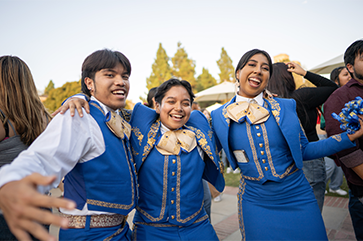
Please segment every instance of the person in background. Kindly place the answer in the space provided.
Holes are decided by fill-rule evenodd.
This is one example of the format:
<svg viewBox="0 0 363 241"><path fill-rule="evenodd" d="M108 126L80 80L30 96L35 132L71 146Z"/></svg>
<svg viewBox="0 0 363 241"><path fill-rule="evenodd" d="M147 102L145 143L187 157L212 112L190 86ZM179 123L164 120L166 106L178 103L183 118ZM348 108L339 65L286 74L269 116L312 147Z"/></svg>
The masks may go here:
<svg viewBox="0 0 363 241"><path fill-rule="evenodd" d="M27 227L20 227L40 238L45 239L53 238L44 230L40 233L39 228L35 229L29 222L46 222L53 223L51 219L34 211L48 202L60 208L61 216L65 219L52 220L62 227L59 232L59 240L102 240L106 239L131 240L131 231L126 220L127 214L136 207L137 197L137 179L129 141L131 133L131 128L127 121L131 115L128 111L124 110L129 89L129 77L131 73L131 65L128 59L122 53L105 49L94 52L85 59L82 66L82 92L91 97L89 108L91 114L75 115L57 115L38 138L10 164L2 167L0 171L0 207L8 212L6 218L10 227L27 224ZM57 186L64 176L64 199L53 199L36 192L36 184L42 184L38 188L39 192L43 193ZM30 182L31 186L21 192L17 191L24 183L28 183L31 178L41 179L42 183ZM28 239L19 231L16 235L20 239ZM17 210L23 210L25 215L15 215ZM75 209L69 210L63 208L71 208L75 206ZM11 202L17 204L16 208Z"/></svg>
<svg viewBox="0 0 363 241"><path fill-rule="evenodd" d="M0 118L1 122L0 127L0 167L4 165L9 164L41 134L51 119L50 115L46 110L39 98L37 91L30 69L24 61L15 56L0 56ZM0 209L0 240L16 240L16 238L11 232Z"/></svg>
<svg viewBox="0 0 363 241"><path fill-rule="evenodd" d="M348 82L350 81L351 77L350 73L349 72L345 66L341 66L332 70L331 74L330 75L330 80L336 83L339 87L343 86Z"/></svg>
<svg viewBox="0 0 363 241"><path fill-rule="evenodd" d="M333 93L324 104L324 114L326 125L326 131L328 136L333 136L343 132L340 128L340 123L332 117L332 113L339 114L342 110L347 102L351 101L358 96L363 97L363 40L357 40L349 46L345 52L344 57L345 65L351 75L352 79ZM356 146L343 151L337 152L334 158L341 166L346 178L349 188L349 210L357 241L358 240L363 240L363 159L363 137L361 137L356 140Z"/></svg>
<svg viewBox="0 0 363 241"><path fill-rule="evenodd" d="M153 87L155 88L151 88L148 93L147 98L147 103L145 103L145 105L152 109L155 109L155 101L154 97L157 87Z"/></svg>
<svg viewBox="0 0 363 241"><path fill-rule="evenodd" d="M268 84L267 89L273 93L277 94L281 98L293 98L296 102L297 113L301 123L309 142L318 141L319 139L316 129L318 114L317 108L321 106L327 99L338 87L335 83L319 75L306 71L299 65L293 62L286 63L277 63L273 64L273 73ZM323 157L315 159L309 160L303 162L303 170L306 177L313 189L315 197L318 203L320 211L322 212L323 208L326 185L326 177L325 162ZM304 87L297 89L292 73L295 73L302 76L307 79L317 87Z"/></svg>
<svg viewBox="0 0 363 241"><path fill-rule="evenodd" d="M344 175L339 163L336 163L333 158L328 157L324 157L326 169L326 184L328 185L328 189L330 193L335 193L342 196L348 195L346 191L340 188L343 182L343 175ZM330 76L330 80L336 83L340 87L346 84L351 78L349 73L345 66L341 66L332 70ZM320 128L324 133L318 135L320 139L324 139L328 136L325 131L325 120L323 115L321 115ZM321 110L323 113L324 108L322 104ZM326 189L325 193L329 192ZM329 186L328 183L329 179L330 181Z"/></svg>
<svg viewBox="0 0 363 241"><path fill-rule="evenodd" d="M238 93L230 101L211 113L212 121L212 129L216 136L217 146L224 149L231 165L234 169L238 166L241 170L241 176L238 197L238 208L240 229L242 236L242 240L328 240L322 216L312 190L302 170L304 160L310 160L326 156L355 145L354 140L363 135L363 128L351 135L345 132L321 141L309 142L301 125L296 110L296 101L292 99L267 96L264 91L274 70L269 54L263 50L253 49L244 54L237 65L235 75L239 85Z"/></svg>

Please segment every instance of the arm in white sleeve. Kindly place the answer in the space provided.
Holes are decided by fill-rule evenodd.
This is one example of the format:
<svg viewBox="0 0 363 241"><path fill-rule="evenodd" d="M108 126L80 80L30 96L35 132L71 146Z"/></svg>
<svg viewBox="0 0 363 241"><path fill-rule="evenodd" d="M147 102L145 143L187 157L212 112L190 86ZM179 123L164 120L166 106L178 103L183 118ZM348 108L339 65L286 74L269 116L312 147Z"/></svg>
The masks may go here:
<svg viewBox="0 0 363 241"><path fill-rule="evenodd" d="M57 115L50 123L42 134L30 145L28 149L24 151L10 164L3 166L0 170L0 187L9 182L19 180L35 172L48 176L53 174L57 177L52 186L44 187L38 187L38 191L42 193L48 191L52 188L57 187L63 177L79 162L84 162L92 159L100 155L105 151L105 147L102 133L97 123L91 115L84 112L84 116L81 119L77 113L73 118L67 112L63 115Z"/></svg>

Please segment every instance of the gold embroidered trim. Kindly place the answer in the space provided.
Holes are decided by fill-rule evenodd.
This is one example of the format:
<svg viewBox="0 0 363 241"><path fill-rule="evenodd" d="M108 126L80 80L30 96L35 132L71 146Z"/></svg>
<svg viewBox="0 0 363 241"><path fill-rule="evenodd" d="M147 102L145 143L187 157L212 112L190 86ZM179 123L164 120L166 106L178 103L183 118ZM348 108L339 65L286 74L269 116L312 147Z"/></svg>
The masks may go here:
<svg viewBox="0 0 363 241"><path fill-rule="evenodd" d="M180 206L181 200L180 190L181 180L181 163L180 156L177 156L177 175L176 194L176 206L177 210L176 211L177 221L181 223L185 223L189 221L198 215L202 209L204 204L203 201L199 210L187 218L185 219L181 219L181 204ZM187 201L189 200L184 200Z"/></svg>
<svg viewBox="0 0 363 241"><path fill-rule="evenodd" d="M203 132L200 130L196 128L190 126L186 126L187 128L191 130L196 134L196 138L199 144L199 145L202 149L208 156L211 160L215 160L214 159L213 155L211 151L211 147L209 146L205 136Z"/></svg>
<svg viewBox="0 0 363 241"><path fill-rule="evenodd" d="M211 130L209 130L208 133L209 138L212 140L213 136L213 131Z"/></svg>
<svg viewBox="0 0 363 241"><path fill-rule="evenodd" d="M294 161L290 166L288 166L284 173L280 175L278 174L277 173L272 160L272 156L270 151L269 142L267 134L266 126L263 124L262 123L261 127L263 134L265 146L266 153L268 161L271 171L272 175L281 179L288 175L294 166L295 165Z"/></svg>
<svg viewBox="0 0 363 241"><path fill-rule="evenodd" d="M294 169L296 170L294 170L290 173L287 175L289 176L298 171L300 169L296 168Z"/></svg>
<svg viewBox="0 0 363 241"><path fill-rule="evenodd" d="M339 142L343 141L342 140L341 134L336 134L338 135L333 135L332 138Z"/></svg>
<svg viewBox="0 0 363 241"><path fill-rule="evenodd" d="M111 227L117 226L121 224L126 220L126 216L119 214L109 215L103 214L99 214L101 215L91 215L90 220L90 228L94 228ZM65 218L69 221L68 228L73 228L78 229L85 228L86 224L86 220L87 216L85 215L72 215L61 213L60 212L60 216Z"/></svg>
<svg viewBox="0 0 363 241"><path fill-rule="evenodd" d="M157 227L185 227L183 226L172 224L167 224L153 223L139 222L135 222L135 226L137 229L137 225L143 225ZM203 221L207 219L208 219L208 215L206 215L202 217L193 222L193 224Z"/></svg>
<svg viewBox="0 0 363 241"><path fill-rule="evenodd" d="M245 180L241 174L240 178L240 182L238 194L237 193L238 199L238 215L240 232L242 237L242 241L244 241L246 240L244 223L242 207L243 194L245 193L245 189L246 185Z"/></svg>
<svg viewBox="0 0 363 241"><path fill-rule="evenodd" d="M125 221L121 227L113 234L109 237L104 239L104 241L108 241L112 239L112 238L116 236L122 232L126 225L126 219Z"/></svg>
<svg viewBox="0 0 363 241"><path fill-rule="evenodd" d="M131 146L131 149L134 156L136 156L140 154L134 150L133 146Z"/></svg>
<svg viewBox="0 0 363 241"><path fill-rule="evenodd" d="M131 117L132 113L132 112L131 110L123 109L119 109L121 116L126 120L124 121L130 122Z"/></svg>
<svg viewBox="0 0 363 241"><path fill-rule="evenodd" d="M245 179L258 181L262 179L264 177L262 169L258 160L258 158L255 145L254 144L254 140L252 136L251 129L251 125L247 122L246 121L246 126L248 138L249 139L250 147L252 151L253 155L253 159L254 161L259 174L259 176L258 178L254 177L251 177L243 175L243 176Z"/></svg>
<svg viewBox="0 0 363 241"><path fill-rule="evenodd" d="M133 173L134 173L130 165L130 162L134 163L132 155L129 146L126 148L124 140L122 140L122 143L125 154L126 160L129 168L129 172L131 180L132 198L131 204L127 205L112 203L96 200L91 199L87 199L87 203L92 205L119 209L130 209L134 204L135 193L134 190L134 177ZM92 102L90 104L97 108L104 114L103 110L96 104ZM137 175L136 171L135 174Z"/></svg>
<svg viewBox="0 0 363 241"><path fill-rule="evenodd" d="M280 116L281 108L279 104L275 99L271 98L265 98L265 100L269 101L272 110L271 111L275 118L278 125L280 125Z"/></svg>
<svg viewBox="0 0 363 241"><path fill-rule="evenodd" d="M137 138L138 138L139 142L139 146L141 146L143 138L143 136L140 131L139 128L135 127L133 128L132 129L132 130Z"/></svg>
<svg viewBox="0 0 363 241"><path fill-rule="evenodd" d="M125 146L125 141L127 140L122 140L123 147L125 151L125 155L129 161L128 162L127 161L130 174L131 179L132 197L132 203L129 205L134 205L134 200L135 194L134 190L135 190L134 186L134 183L136 183L135 179L134 181L134 175L132 175L133 171L131 164L132 165L134 166L134 172L137 177L136 166L136 164L133 158L132 151L131 153L130 145L128 145ZM126 146L127 146L127 150L126 147Z"/></svg>
<svg viewBox="0 0 363 241"><path fill-rule="evenodd" d="M148 139L147 143L144 148L142 162L145 161L145 160L147 156L151 150L151 149L154 145L156 141L156 136L160 126L160 119L158 119L155 123L151 125L150 130L148 134Z"/></svg>
<svg viewBox="0 0 363 241"><path fill-rule="evenodd" d="M222 115L223 115L228 126L230 126L230 120L228 116L227 110L226 106L227 108L230 103L226 105L225 106L222 110Z"/></svg>
<svg viewBox="0 0 363 241"><path fill-rule="evenodd" d="M167 195L168 181L168 170L169 156L164 156L164 160L163 179L163 188L162 205L160 214L158 218L153 217L144 210L137 206L136 209L149 219L154 222L159 221L163 218L165 214L166 204Z"/></svg>

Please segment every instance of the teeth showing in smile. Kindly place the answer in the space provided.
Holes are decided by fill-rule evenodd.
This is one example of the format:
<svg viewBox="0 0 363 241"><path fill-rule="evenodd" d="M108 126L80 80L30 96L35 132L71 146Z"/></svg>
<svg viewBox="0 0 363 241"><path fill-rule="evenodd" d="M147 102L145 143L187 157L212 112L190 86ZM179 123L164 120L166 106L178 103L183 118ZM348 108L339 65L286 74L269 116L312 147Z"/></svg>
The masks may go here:
<svg viewBox="0 0 363 241"><path fill-rule="evenodd" d="M125 94L125 91L123 90L119 90L111 92L114 94L118 94L123 95Z"/></svg>
<svg viewBox="0 0 363 241"><path fill-rule="evenodd" d="M173 117L178 118L182 118L184 116L180 115L170 115Z"/></svg>
<svg viewBox="0 0 363 241"><path fill-rule="evenodd" d="M258 83L259 85L261 81L259 79L255 78L251 78L248 80Z"/></svg>

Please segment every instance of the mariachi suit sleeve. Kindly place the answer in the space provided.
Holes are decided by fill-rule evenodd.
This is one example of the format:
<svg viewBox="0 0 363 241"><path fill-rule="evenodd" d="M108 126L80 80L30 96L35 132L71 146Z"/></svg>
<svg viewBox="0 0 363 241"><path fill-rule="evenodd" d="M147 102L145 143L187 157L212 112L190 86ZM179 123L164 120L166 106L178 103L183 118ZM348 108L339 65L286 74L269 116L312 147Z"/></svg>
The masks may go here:
<svg viewBox="0 0 363 241"><path fill-rule="evenodd" d="M289 129L290 133L299 133L299 142L303 160L310 160L323 157L328 156L345 149L350 148L355 146L355 143L350 141L348 137L346 132L332 136L326 139L313 142L309 142L306 136L303 128L298 118L294 118L298 123L299 121L299 125L294 125L289 121L285 121L282 125L286 125L289 127L280 127L285 129ZM295 112L296 106L296 102L293 100L284 100L285 108L290 110L285 111L285 113L293 113L297 117ZM284 119L291 120L292 117L291 116ZM292 148L295 150L298 148Z"/></svg>
<svg viewBox="0 0 363 241"><path fill-rule="evenodd" d="M186 126L193 126L196 130L196 136L199 147L203 150L204 154L204 158L205 166L203 174L203 178L209 182L220 192L224 191L225 183L224 178L222 174L223 169L221 167L221 162L218 153L216 149L216 140L211 128L204 114L199 111L193 111L188 122L187 121Z"/></svg>

